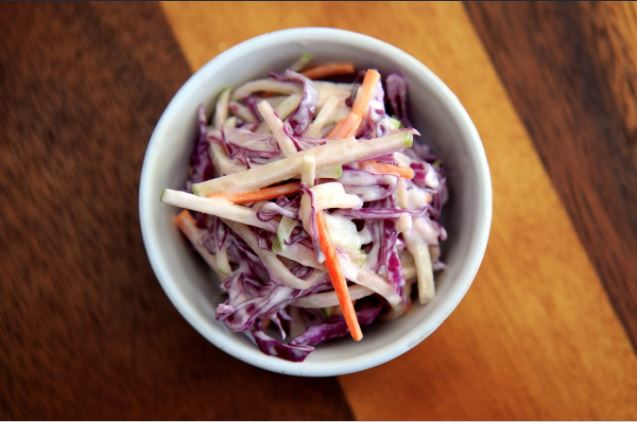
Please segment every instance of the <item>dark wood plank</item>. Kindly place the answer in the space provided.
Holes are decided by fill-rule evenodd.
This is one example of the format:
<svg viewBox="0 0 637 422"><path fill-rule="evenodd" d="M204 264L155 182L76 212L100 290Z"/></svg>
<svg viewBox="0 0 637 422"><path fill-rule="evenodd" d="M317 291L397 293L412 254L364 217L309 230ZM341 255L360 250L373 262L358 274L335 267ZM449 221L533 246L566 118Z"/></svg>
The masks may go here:
<svg viewBox="0 0 637 422"><path fill-rule="evenodd" d="M141 161L152 127L170 98L190 72L158 6L150 3L131 5L44 4L32 5L0 4L0 212L0 263L3 279L0 285L0 419L132 419L348 419L352 416L335 379L306 379L285 377L258 370L222 353L197 334L170 305L151 272L142 245L138 221L137 192Z"/></svg>
<svg viewBox="0 0 637 422"><path fill-rule="evenodd" d="M568 211L582 241L633 344L637 348L637 3L557 3L478 3L468 2L466 8L516 108L533 140L545 166ZM542 198L528 198L540 202Z"/></svg>

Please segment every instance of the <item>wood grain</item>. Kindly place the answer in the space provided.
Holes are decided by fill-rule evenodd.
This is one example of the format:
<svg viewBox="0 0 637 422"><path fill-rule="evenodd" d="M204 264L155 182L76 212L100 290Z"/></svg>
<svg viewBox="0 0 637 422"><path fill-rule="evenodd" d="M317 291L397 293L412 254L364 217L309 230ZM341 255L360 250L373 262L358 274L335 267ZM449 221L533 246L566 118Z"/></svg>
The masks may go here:
<svg viewBox="0 0 637 422"><path fill-rule="evenodd" d="M0 196L0 266L3 278L0 288L0 419L347 419L352 417L335 379L307 380L276 375L250 367L221 352L196 333L174 310L154 278L143 249L137 215L138 179L145 146L155 123L171 96L189 75L189 69L157 5L0 4Z"/></svg>
<svg viewBox="0 0 637 422"><path fill-rule="evenodd" d="M637 3L583 3L519 3L513 6L495 3L467 3L466 7L510 97L532 138L555 187L562 198L568 212L633 343L637 349Z"/></svg>
<svg viewBox="0 0 637 422"><path fill-rule="evenodd" d="M456 312L433 336L407 354L379 368L340 378L357 419L560 419L637 418L637 363L631 345L613 309L527 132L515 110L461 4L409 3L309 3L297 4L263 3L161 4L189 63L194 70L224 48L257 34L285 27L315 25L332 26L364 32L395 44L423 61L447 82L467 108L483 138L492 171L495 200L493 229L487 255L474 286Z"/></svg>

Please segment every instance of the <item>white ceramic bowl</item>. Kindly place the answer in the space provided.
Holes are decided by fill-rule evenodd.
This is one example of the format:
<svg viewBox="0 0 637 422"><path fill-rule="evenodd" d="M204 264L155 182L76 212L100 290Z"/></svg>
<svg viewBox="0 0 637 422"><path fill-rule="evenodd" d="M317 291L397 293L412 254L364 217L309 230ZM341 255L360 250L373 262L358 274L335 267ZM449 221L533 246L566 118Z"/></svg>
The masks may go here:
<svg viewBox="0 0 637 422"><path fill-rule="evenodd" d="M355 372L387 362L412 348L433 332L457 306L474 279L486 249L492 214L492 196L489 169L480 138L470 118L457 98L435 74L412 56L380 40L356 33L329 28L301 28L278 31L255 37L233 47L211 60L188 80L174 97L162 115L152 135L144 160L140 185L140 217L144 243L155 274L169 298L187 321L218 348L250 364L279 373L306 376L329 376ZM441 157L446 168L451 199L444 209L449 238L444 244L443 257L449 268L436 275L437 295L427 306L416 305L403 317L395 321L365 328L363 342L356 343L349 339L321 345L301 364L265 355L242 335L229 332L222 323L215 320L214 311L220 297L209 272L181 237L172 220L178 209L159 203L160 194L164 188L178 188L184 184L196 129L195 120L197 104L204 103L210 108L213 99L223 86L233 86L283 68L297 59L303 52L310 52L317 61L352 61L361 67L375 67L382 72L401 71L409 82L409 104L414 123Z"/></svg>

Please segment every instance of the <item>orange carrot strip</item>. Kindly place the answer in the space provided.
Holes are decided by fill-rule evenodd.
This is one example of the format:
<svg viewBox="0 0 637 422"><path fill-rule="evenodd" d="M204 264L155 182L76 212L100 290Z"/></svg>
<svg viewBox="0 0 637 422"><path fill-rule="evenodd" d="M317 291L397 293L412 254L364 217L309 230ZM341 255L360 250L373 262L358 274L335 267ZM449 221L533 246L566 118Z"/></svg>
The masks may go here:
<svg viewBox="0 0 637 422"><path fill-rule="evenodd" d="M360 164L363 169L368 169L378 173L387 174L391 174L399 176L408 179L413 179L415 173L413 169L404 167L401 167L389 164L381 163L373 161L365 161Z"/></svg>
<svg viewBox="0 0 637 422"><path fill-rule="evenodd" d="M191 227L196 224L196 222L188 210L184 210L177 214L174 218L175 222L178 227L182 232L187 233Z"/></svg>
<svg viewBox="0 0 637 422"><path fill-rule="evenodd" d="M340 307L350 334L355 341L360 341L363 336L354 308L343 272L341 268L336 255L336 251L330 240L326 224L325 217L322 211L316 212L316 220L320 247L325 257L325 263L334 289L338 298Z"/></svg>
<svg viewBox="0 0 637 422"><path fill-rule="evenodd" d="M351 110L347 117L338 122L326 138L330 139L335 139L355 136L365 113L373 96L376 85L380 80L380 75L375 69L369 69L366 73L361 87L359 90Z"/></svg>
<svg viewBox="0 0 637 422"><path fill-rule="evenodd" d="M326 139L336 139L338 138L338 134L342 131L342 128L345 122L346 118L344 118L337 122L336 124L328 134Z"/></svg>
<svg viewBox="0 0 637 422"><path fill-rule="evenodd" d="M358 129L363 118L358 114L350 113L346 121L343 126L343 132L340 137L342 138L346 138L350 137L355 136Z"/></svg>
<svg viewBox="0 0 637 422"><path fill-rule="evenodd" d="M349 115L340 122L339 121L339 126L334 128L328 135L328 139L336 139L348 137L355 135L358 128L362 119L360 115L354 113L350 113Z"/></svg>
<svg viewBox="0 0 637 422"><path fill-rule="evenodd" d="M284 184L260 189L256 191L244 192L231 192L217 193L209 195L210 198L224 198L236 204L241 204L273 199L283 195L288 195L299 191L300 187L300 182L292 182Z"/></svg>
<svg viewBox="0 0 637 422"><path fill-rule="evenodd" d="M306 70L302 72L305 76L311 79L319 79L331 76L338 75L354 74L356 70L353 63L346 62L344 63L328 63L311 68Z"/></svg>
<svg viewBox="0 0 637 422"><path fill-rule="evenodd" d="M361 87L356 97L351 111L361 116L365 115L369 104L373 96L375 88L380 79L380 75L375 69L369 69L366 73Z"/></svg>

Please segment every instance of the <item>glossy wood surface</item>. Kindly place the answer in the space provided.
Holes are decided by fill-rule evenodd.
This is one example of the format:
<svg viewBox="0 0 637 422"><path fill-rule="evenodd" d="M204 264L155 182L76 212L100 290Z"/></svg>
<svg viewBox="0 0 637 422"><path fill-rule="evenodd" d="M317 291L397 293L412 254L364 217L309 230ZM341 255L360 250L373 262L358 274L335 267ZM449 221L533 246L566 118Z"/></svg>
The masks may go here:
<svg viewBox="0 0 637 422"><path fill-rule="evenodd" d="M0 5L0 167L3 177L0 186L0 264L4 277L0 289L0 408L1 418L378 419L637 419L637 361L633 347L636 296L635 125L635 17L633 5L490 5L451 3L246 3L78 4ZM331 26L358 31L383 39L412 54L436 72L462 100L483 138L493 177L494 219L487 255L473 287L453 315L425 343L382 367L340 378L306 379L278 376L243 364L206 343L176 312L155 280L143 251L137 215L137 186L143 151L157 118L178 87L194 71L219 52L247 38L276 29L300 26Z"/></svg>

